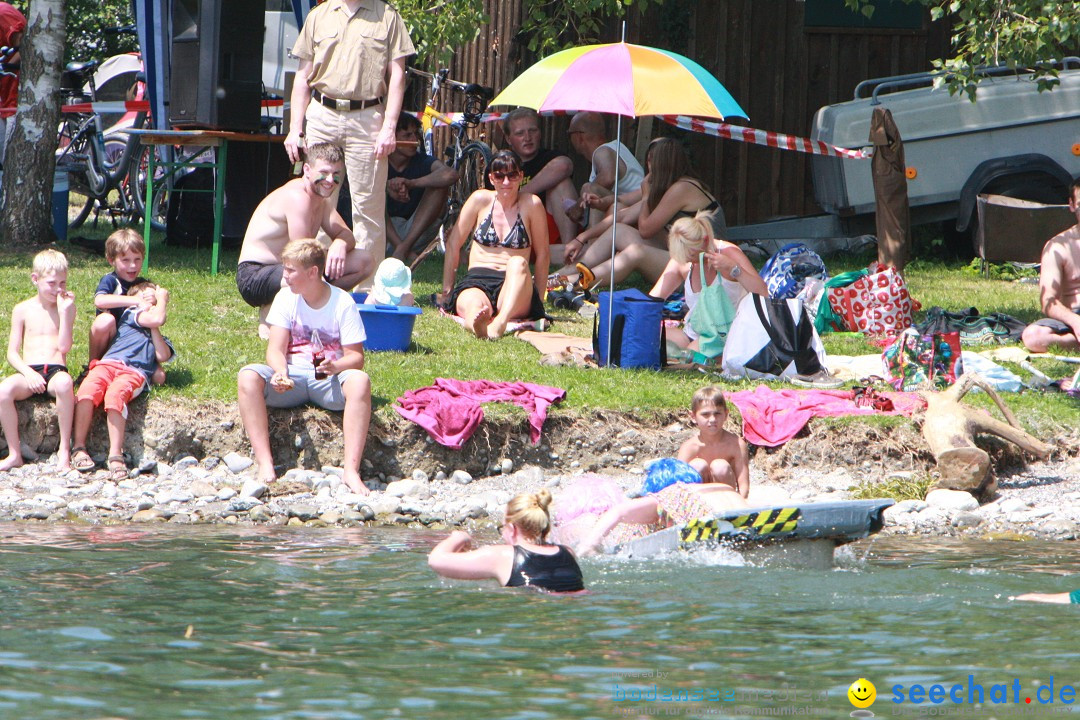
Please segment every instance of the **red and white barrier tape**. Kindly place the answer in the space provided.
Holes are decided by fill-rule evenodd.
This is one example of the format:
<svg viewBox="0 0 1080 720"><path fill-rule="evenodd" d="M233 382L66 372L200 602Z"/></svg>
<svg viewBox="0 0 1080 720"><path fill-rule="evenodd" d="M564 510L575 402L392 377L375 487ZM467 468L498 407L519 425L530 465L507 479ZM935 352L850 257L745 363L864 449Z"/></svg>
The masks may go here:
<svg viewBox="0 0 1080 720"><path fill-rule="evenodd" d="M687 116L666 115L661 117L665 122L680 128L723 138L781 149L851 159L868 159L870 156L860 150L853 150L830 145L823 142L785 134L732 125L727 123L704 120Z"/></svg>
<svg viewBox="0 0 1080 720"><path fill-rule="evenodd" d="M660 117L666 122L679 128L727 139L781 149L851 159L869 159L869 155L860 150L854 150L833 146L823 142L786 134L732 125L727 123L704 120L687 116L666 115ZM505 113L486 113L481 116L481 122L495 122L505 117ZM444 113L453 123L464 117L464 113ZM539 113L546 116L570 114L563 111ZM440 120L433 118L435 125L445 125ZM423 113L416 113L417 117L421 117Z"/></svg>

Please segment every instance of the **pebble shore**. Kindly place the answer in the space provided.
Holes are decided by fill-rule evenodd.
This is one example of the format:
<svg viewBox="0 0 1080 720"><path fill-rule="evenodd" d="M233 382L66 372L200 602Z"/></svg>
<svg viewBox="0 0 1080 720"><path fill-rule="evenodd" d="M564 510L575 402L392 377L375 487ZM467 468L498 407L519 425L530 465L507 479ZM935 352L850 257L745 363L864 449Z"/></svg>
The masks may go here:
<svg viewBox="0 0 1080 720"><path fill-rule="evenodd" d="M506 503L515 493L549 487L558 501L559 489L574 477L559 470L530 466L515 468L512 459L503 460L492 475L475 478L463 469L433 474L414 469L410 477L367 481L373 492L365 496L353 493L342 483L340 468L325 467L318 471L293 468L269 486L255 479L252 459L232 452L224 457L183 457L173 464L148 461L117 483L110 480L106 471L57 473L54 458L0 473L0 521L62 521L98 524L138 523L299 525L308 527L382 525L442 528L499 522ZM1000 487L993 501L981 505L968 493L940 490L931 492L925 500L906 500L887 510L885 533L940 536L1013 534L1058 539L1074 539L1080 535L1080 458L1037 463L999 478ZM849 499L848 491L860 478L844 467L826 472L803 467L781 484L772 483L755 467L751 479L752 505ZM643 464L611 471L626 490L638 488L643 477Z"/></svg>

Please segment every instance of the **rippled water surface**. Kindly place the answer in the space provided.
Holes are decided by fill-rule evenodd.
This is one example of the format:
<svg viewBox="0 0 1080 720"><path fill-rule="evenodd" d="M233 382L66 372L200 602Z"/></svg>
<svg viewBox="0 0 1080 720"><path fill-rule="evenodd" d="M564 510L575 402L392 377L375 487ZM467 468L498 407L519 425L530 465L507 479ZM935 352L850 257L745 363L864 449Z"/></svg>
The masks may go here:
<svg viewBox="0 0 1080 720"><path fill-rule="evenodd" d="M1071 544L891 539L852 545L839 569L829 571L746 567L724 560L685 559L652 564L605 559L584 564L590 594L563 598L436 579L427 569L424 556L438 536L404 530L155 528L0 525L0 718L256 718L601 718L634 716L755 717L765 713L848 718L847 687L862 676L878 686L877 715L944 713L946 706L898 706L889 701L891 686L975 681L986 686L1019 680L1028 697L1044 682L1080 684L1076 634L1077 607L1011 603L1007 597L1029 589L1057 591L1079 588L1078 559ZM1037 707L948 706L972 717L1012 717Z"/></svg>

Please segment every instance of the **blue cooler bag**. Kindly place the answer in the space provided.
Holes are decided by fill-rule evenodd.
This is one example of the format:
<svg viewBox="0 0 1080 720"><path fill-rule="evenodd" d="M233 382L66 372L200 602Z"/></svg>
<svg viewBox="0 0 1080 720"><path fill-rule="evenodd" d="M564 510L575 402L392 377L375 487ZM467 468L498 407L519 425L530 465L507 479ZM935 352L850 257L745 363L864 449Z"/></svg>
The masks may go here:
<svg viewBox="0 0 1080 720"><path fill-rule="evenodd" d="M608 365L608 318L611 314L611 365L624 368L640 368L661 369L663 353L662 318L664 300L651 297L637 289L617 290L613 295L607 291L599 293L599 311L594 322L593 345L595 354L601 367Z"/></svg>

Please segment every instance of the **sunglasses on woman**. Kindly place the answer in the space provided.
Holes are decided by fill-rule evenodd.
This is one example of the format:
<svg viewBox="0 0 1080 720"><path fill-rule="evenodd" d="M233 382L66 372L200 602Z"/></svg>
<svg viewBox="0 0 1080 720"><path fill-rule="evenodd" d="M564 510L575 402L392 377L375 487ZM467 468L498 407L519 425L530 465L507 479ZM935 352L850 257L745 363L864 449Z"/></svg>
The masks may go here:
<svg viewBox="0 0 1080 720"><path fill-rule="evenodd" d="M509 172L493 171L490 174L492 179L498 182L501 182L506 179L514 180L522 175L521 171L511 171Z"/></svg>

